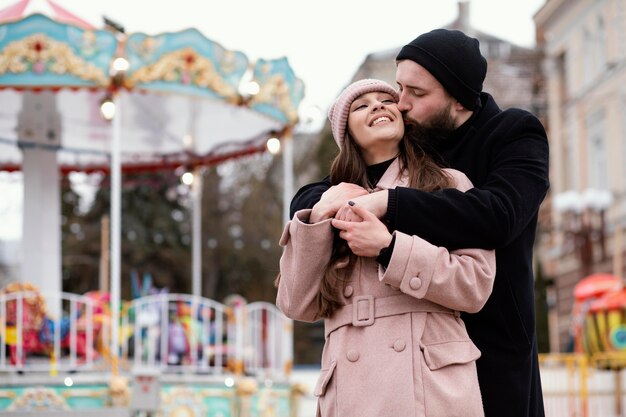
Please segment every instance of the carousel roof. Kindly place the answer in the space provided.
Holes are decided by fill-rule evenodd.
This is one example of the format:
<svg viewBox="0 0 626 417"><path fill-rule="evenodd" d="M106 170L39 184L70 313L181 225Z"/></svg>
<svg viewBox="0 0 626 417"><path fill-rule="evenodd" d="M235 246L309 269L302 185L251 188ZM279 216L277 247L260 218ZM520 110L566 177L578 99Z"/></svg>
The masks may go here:
<svg viewBox="0 0 626 417"><path fill-rule="evenodd" d="M288 132L298 121L297 108L304 95L304 85L295 75L285 57L270 60L260 59L251 64L243 52L229 50L192 28L173 33L146 34L142 33L124 34L98 29L50 0L22 0L0 11L0 151L0 170L15 170L20 168L22 151L35 148L56 152L62 170L108 170L110 153L111 123L103 119L100 112L101 103L114 95L120 98L122 133L121 161L126 170L170 168L174 166L208 164L244 154L263 151L266 138ZM111 75L111 63L121 56L130 64L125 72ZM241 84L255 82L256 94L242 93ZM33 9L35 3L50 10Z"/></svg>

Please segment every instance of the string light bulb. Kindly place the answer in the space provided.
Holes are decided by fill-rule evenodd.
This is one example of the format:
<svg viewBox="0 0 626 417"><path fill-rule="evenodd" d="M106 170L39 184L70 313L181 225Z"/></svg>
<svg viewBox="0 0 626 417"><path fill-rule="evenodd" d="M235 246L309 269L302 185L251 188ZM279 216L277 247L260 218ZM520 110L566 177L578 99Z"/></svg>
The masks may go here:
<svg viewBox="0 0 626 417"><path fill-rule="evenodd" d="M274 155L278 154L280 152L281 146L280 140L274 137L271 138L266 141L266 147L269 152Z"/></svg>
<svg viewBox="0 0 626 417"><path fill-rule="evenodd" d="M181 177L181 182L185 185L192 185L194 180L194 174L191 172L185 172Z"/></svg>
<svg viewBox="0 0 626 417"><path fill-rule="evenodd" d="M116 110L115 107L115 103L114 103L111 95L107 95L100 103L100 111L104 119L108 121L112 120L115 115Z"/></svg>

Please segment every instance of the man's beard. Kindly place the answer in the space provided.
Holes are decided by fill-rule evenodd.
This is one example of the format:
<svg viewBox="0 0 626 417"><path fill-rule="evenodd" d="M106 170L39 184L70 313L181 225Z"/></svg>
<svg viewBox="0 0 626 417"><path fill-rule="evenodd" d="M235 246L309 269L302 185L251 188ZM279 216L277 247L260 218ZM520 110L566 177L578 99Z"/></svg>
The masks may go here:
<svg viewBox="0 0 626 417"><path fill-rule="evenodd" d="M421 142L429 143L433 145L449 137L452 132L456 129L454 120L450 112L451 104L442 108L436 113L432 117L431 119L423 123L419 123L412 119L409 119L405 112L403 114L404 120L408 123L406 127L409 133Z"/></svg>

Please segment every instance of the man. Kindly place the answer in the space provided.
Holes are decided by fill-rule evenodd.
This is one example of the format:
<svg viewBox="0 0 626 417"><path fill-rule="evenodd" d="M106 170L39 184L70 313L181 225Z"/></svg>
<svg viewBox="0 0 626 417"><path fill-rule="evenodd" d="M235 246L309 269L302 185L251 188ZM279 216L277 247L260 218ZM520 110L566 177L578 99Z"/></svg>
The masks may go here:
<svg viewBox="0 0 626 417"><path fill-rule="evenodd" d="M438 29L421 35L403 47L397 57L396 79L400 95L399 106L407 125L416 133L427 138L435 153L449 166L465 173L476 187L465 193L450 189L432 193L400 187L363 196L361 191L352 184L341 184L330 187L328 180L303 187L295 196L291 205L292 212L315 205L325 208L326 217L337 216L332 224L341 230L348 243L365 241L349 221L350 211L345 202L349 199L387 221L390 229L419 236L434 244L452 249L475 247L496 250L497 269L493 292L484 308L477 314L462 314L470 336L483 354L477 364L486 417L544 416L536 339L532 253L539 207L548 189L548 144L544 128L534 115L519 109L500 110L491 96L481 90L488 66L479 49L479 41L458 31ZM358 256L374 256L385 267L393 255L393 242L379 253L373 248L350 245Z"/></svg>

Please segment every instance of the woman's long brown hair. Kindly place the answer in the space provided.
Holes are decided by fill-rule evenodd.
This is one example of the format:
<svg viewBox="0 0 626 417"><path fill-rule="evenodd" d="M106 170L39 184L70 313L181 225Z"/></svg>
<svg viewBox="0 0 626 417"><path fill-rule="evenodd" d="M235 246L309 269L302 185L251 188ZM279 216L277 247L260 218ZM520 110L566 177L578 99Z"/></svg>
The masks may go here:
<svg viewBox="0 0 626 417"><path fill-rule="evenodd" d="M433 159L425 151L418 138L406 133L399 145L399 158L401 174L407 173L409 187L416 188L426 191L433 191L450 187L452 183L451 179ZM349 273L357 258L350 250L346 242L340 238L336 230L331 257L325 271L317 298L319 317L331 317L335 310L342 306L341 291L346 282L345 278ZM331 166L330 179L332 186L343 182L353 183L368 189L372 188L367 179L367 167L355 142L348 134L348 137L339 153L335 158Z"/></svg>

